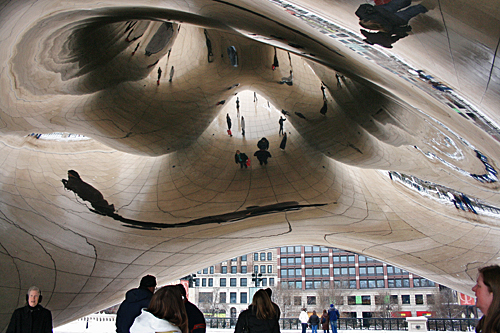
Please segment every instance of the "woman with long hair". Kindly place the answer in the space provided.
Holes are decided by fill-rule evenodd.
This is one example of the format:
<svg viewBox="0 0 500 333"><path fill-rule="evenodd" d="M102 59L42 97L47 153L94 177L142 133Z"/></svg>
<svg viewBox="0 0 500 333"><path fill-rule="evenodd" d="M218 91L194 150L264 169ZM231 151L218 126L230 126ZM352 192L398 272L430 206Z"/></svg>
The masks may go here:
<svg viewBox="0 0 500 333"><path fill-rule="evenodd" d="M476 298L476 306L482 311L483 316L478 323L476 330L477 333L500 333L500 266L496 265L480 268L476 285L471 289L475 292Z"/></svg>
<svg viewBox="0 0 500 333"><path fill-rule="evenodd" d="M324 309L321 318L321 322L322 328L324 333L329 333L329 318L328 313L326 309Z"/></svg>
<svg viewBox="0 0 500 333"><path fill-rule="evenodd" d="M247 310L243 311L239 316L235 328L235 333L280 333L280 330L277 312L266 290L260 289L253 297L252 303Z"/></svg>
<svg viewBox="0 0 500 333"><path fill-rule="evenodd" d="M147 309L142 309L141 313L134 321L130 329L130 333L153 333L158 332L181 333L188 333L188 321L186 312L181 293L177 286L164 286L154 293L149 306Z"/></svg>

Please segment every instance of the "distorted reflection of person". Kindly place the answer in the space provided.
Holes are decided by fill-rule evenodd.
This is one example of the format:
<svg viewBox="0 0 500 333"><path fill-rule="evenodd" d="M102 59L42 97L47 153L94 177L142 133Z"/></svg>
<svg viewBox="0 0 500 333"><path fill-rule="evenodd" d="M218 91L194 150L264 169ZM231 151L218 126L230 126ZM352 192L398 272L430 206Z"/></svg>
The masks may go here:
<svg viewBox="0 0 500 333"><path fill-rule="evenodd" d="M362 34L366 37L365 43L376 44L389 48L393 46L391 44L402 38L406 37L411 30L409 23L410 19L422 13L425 13L429 10L422 4L411 6L411 0L392 0L391 2L376 6L369 4L364 4L360 5L355 13L360 20L359 23L365 29L379 31L374 33L361 29Z"/></svg>
<svg viewBox="0 0 500 333"><path fill-rule="evenodd" d="M79 196L82 200L90 202L90 203L97 213L106 215L113 214L115 210L113 204L110 205L104 198L101 192L89 184L83 181L77 172L73 170L68 170L68 180L62 179L65 189L71 190Z"/></svg>
<svg viewBox="0 0 500 333"><path fill-rule="evenodd" d="M259 289L253 297L252 304L244 311L239 315L235 328L235 333L241 333L245 332L254 333L280 333L280 328L278 318L275 307L273 305L270 298L265 290Z"/></svg>
<svg viewBox="0 0 500 333"><path fill-rule="evenodd" d="M51 312L47 309L41 306L42 296L39 288L35 286L31 286L28 291L26 297L27 304L23 307L16 309L12 315L11 320L5 333L53 333L52 324L52 319Z"/></svg>
<svg viewBox="0 0 500 333"><path fill-rule="evenodd" d="M286 84L290 86L294 85L293 84L293 72L294 71L290 70L290 75L287 77L282 77L281 81L277 82L280 84Z"/></svg>
<svg viewBox="0 0 500 333"><path fill-rule="evenodd" d="M476 327L476 333L500 333L500 266L496 265L491 266L487 266L479 269L479 273L476 285L471 289L475 292L476 300L476 307L480 309L483 314Z"/></svg>

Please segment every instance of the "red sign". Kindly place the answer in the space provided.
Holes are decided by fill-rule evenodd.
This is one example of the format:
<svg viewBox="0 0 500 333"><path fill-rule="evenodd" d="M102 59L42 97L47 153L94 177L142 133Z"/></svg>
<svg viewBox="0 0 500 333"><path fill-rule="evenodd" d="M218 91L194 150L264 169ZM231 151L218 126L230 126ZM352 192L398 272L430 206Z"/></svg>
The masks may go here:
<svg viewBox="0 0 500 333"><path fill-rule="evenodd" d="M392 317L397 317L395 318L404 317L410 317L412 316L411 311L402 311L398 312L393 312L391 313Z"/></svg>
<svg viewBox="0 0 500 333"><path fill-rule="evenodd" d="M417 317L421 316L430 317L431 317L436 314L435 313L431 311L417 311Z"/></svg>
<svg viewBox="0 0 500 333"><path fill-rule="evenodd" d="M458 293L459 299L459 304L462 305L475 305L475 301L474 297L469 296L461 293Z"/></svg>

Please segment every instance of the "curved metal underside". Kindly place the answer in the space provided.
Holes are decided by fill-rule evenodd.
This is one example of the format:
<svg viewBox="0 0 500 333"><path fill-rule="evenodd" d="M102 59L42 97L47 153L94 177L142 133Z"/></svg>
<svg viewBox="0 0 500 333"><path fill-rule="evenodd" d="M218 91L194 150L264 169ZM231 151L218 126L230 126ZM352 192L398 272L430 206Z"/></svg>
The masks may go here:
<svg viewBox="0 0 500 333"><path fill-rule="evenodd" d="M485 0L471 9L470 2L435 0L428 12L411 19L412 33L394 44L391 50L363 44L355 12L362 1L211 1L119 1L16 1L2 4L0 13L2 74L0 78L0 265L0 327L4 327L31 284L39 285L57 326L122 300L124 291L136 285L139 277L149 272L165 283L224 259L260 249L289 244L315 244L338 247L380 259L466 293L474 282L477 267L499 262L499 217L469 213L414 192L389 178L386 171L394 171L447 187L500 208L497 181L484 182L470 176L496 172L500 135L493 124L499 120L499 85L496 55L500 34L498 2ZM92 139L74 141L37 140L29 133L73 132ZM252 155L261 136L269 138L272 157L267 166L260 166ZM283 109L287 115L285 125L288 136L286 151L279 150L278 120ZM252 167L241 170L233 161L237 148L252 157ZM491 125L456 109L465 102L475 106ZM235 103L238 96L247 131L243 137ZM233 137L226 135L226 113L233 119ZM81 178L66 181L68 170L75 170ZM430 79L415 69L436 77ZM157 84L159 66L163 74Z"/></svg>

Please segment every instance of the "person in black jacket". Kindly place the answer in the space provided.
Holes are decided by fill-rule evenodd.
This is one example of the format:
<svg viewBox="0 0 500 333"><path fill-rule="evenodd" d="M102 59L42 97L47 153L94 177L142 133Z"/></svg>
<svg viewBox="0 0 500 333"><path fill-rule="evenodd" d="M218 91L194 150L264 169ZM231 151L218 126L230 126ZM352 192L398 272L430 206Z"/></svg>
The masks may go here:
<svg viewBox="0 0 500 333"><path fill-rule="evenodd" d="M188 301L185 287L181 284L177 284L177 286L182 295L183 299L188 320L188 333L206 333L206 322L203 314L196 305Z"/></svg>
<svg viewBox="0 0 500 333"><path fill-rule="evenodd" d="M129 333L129 330L133 323L136 317L140 316L142 308L148 308L156 286L156 278L151 275L146 275L141 280L139 288L135 288L127 291L125 299L121 304L117 312L116 321L116 333Z"/></svg>
<svg viewBox="0 0 500 333"><path fill-rule="evenodd" d="M308 323L310 324L312 331L312 333L317 333L317 329L320 322L319 318L317 315L316 311L314 310L312 315L309 318Z"/></svg>
<svg viewBox="0 0 500 333"><path fill-rule="evenodd" d="M235 163L237 164L239 163L241 168L245 167L246 169L247 167L247 163L248 157L245 153L241 153L238 149L235 154Z"/></svg>
<svg viewBox="0 0 500 333"><path fill-rule="evenodd" d="M38 287L32 286L28 291L26 296L27 304L23 307L16 309L13 314L6 333L52 333L52 319L51 312L40 305L42 299L40 291Z"/></svg>
<svg viewBox="0 0 500 333"><path fill-rule="evenodd" d="M252 333L280 333L279 323L276 311L266 291L260 288L253 297L252 303L247 310L243 311L239 316L235 328L235 333L241 333L245 332Z"/></svg>

